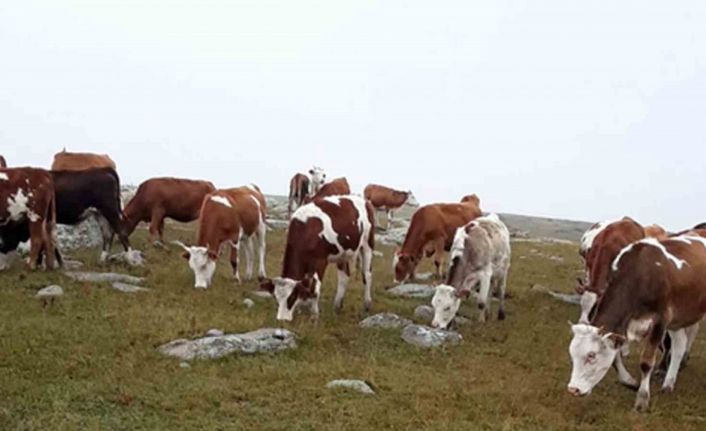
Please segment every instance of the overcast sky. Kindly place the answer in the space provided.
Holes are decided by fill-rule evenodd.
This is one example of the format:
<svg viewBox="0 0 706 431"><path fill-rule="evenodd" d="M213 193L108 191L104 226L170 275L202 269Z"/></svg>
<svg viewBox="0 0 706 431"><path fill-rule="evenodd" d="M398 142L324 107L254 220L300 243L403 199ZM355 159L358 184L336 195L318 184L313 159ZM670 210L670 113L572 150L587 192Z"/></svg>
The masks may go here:
<svg viewBox="0 0 706 431"><path fill-rule="evenodd" d="M564 217L591 221L630 215L644 223L658 222L675 229L706 220L706 2L700 1L375 1L274 1L24 0L0 2L0 151L12 165L49 166L53 153L62 149L108 153L116 160L123 183L137 183L150 177L167 175L211 179L220 187L256 182L268 193L286 194L290 176L315 164L325 168L329 177L346 176L357 193L370 181L413 190L421 202L454 201L471 192L479 193L484 210Z"/></svg>

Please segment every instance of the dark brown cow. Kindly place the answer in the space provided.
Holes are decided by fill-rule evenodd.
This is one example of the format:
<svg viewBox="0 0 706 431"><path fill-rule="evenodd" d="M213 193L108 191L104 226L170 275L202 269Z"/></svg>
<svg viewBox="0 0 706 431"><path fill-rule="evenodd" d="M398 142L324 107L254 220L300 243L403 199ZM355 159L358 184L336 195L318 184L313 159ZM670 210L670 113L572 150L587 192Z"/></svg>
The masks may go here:
<svg viewBox="0 0 706 431"><path fill-rule="evenodd" d="M322 168L314 166L313 168L309 170L308 175L300 173L295 174L290 181L290 187L288 203L288 218L291 218L292 210L294 206L299 207L304 204L306 200L318 192L321 186L325 181L326 175Z"/></svg>
<svg viewBox="0 0 706 431"><path fill-rule="evenodd" d="M7 164L5 159L1 154L0 157L0 168L6 168L7 166Z"/></svg>
<svg viewBox="0 0 706 431"><path fill-rule="evenodd" d="M640 411L647 409L650 396L650 378L654 368L658 351L665 334L669 333L672 343L672 355L662 389L668 392L673 391L681 362L695 333L694 329L706 314L706 239L695 236L682 236L661 240L646 238L623 249L612 264L608 287L598 304L595 314L590 322L573 325L574 337L569 348L573 364L572 377L567 389L574 395L588 395L605 375L613 362L620 356L621 347L627 342L644 340L648 341L642 351L640 368L642 376L634 408Z"/></svg>
<svg viewBox="0 0 706 431"><path fill-rule="evenodd" d="M29 234L31 241L29 257L29 266L33 270L45 255L46 265L48 269L54 268L55 250L55 245L54 241L56 213L54 185L51 173L45 170L30 168L2 168L0 172L0 228L11 230L15 226L23 226L26 221L29 225ZM4 266L1 262L0 266Z"/></svg>
<svg viewBox="0 0 706 431"><path fill-rule="evenodd" d="M333 180L329 182L322 185L319 191L309 198L305 199L307 203L311 202L315 200L330 196L350 195L351 191L350 187L345 177L341 177Z"/></svg>
<svg viewBox="0 0 706 431"><path fill-rule="evenodd" d="M51 169L57 171L71 171L101 168L111 168L116 171L116 164L107 154L81 153L76 153L68 152L64 149L63 151L55 154Z"/></svg>
<svg viewBox="0 0 706 431"><path fill-rule="evenodd" d="M335 302L335 308L338 313L341 309L351 270L359 256L361 260L363 280L365 285L364 310L369 312L372 302L372 258L374 247L374 211L370 203L358 196L334 196L320 199L299 208L293 215L289 226L281 277L261 280L261 288L273 294L278 304L277 319L291 321L295 310L300 304L309 303L314 317L318 318L319 309L318 305L321 283L328 263L335 263L338 268L338 286Z"/></svg>
<svg viewBox="0 0 706 431"><path fill-rule="evenodd" d="M203 201L205 196L216 189L211 182L206 181L175 178L153 178L143 182L138 188L136 193L124 209L126 235L132 234L139 222L149 222L150 241L155 242L157 238L163 243L164 218L170 218L183 223L190 222L198 219Z"/></svg>
<svg viewBox="0 0 706 431"><path fill-rule="evenodd" d="M256 237L259 241L259 277L265 277L266 209L264 202L264 197L256 186L242 187L215 191L205 197L200 211L197 244L190 247L177 242L186 252L182 256L189 261L189 265L195 274L195 288L206 288L211 284L217 258L222 245L227 242L231 245L231 264L235 281L240 282L238 267L238 247L241 236L246 242L247 267L246 278L251 280L253 269L254 253L252 239Z"/></svg>
<svg viewBox="0 0 706 431"><path fill-rule="evenodd" d="M368 184L364 190L364 196L366 200L370 201L376 211L385 211L387 216L388 227L393 217L393 212L406 204L415 207L419 205L411 191L400 191L380 185L374 184Z"/></svg>
<svg viewBox="0 0 706 431"><path fill-rule="evenodd" d="M429 257L434 256L437 278L441 275L442 252L450 250L457 229L482 215L480 207L480 199L475 195L464 196L461 203L447 203L426 205L421 207L413 214L410 225L401 249L395 253L393 264L396 281L401 282L414 276L415 269L425 254Z"/></svg>

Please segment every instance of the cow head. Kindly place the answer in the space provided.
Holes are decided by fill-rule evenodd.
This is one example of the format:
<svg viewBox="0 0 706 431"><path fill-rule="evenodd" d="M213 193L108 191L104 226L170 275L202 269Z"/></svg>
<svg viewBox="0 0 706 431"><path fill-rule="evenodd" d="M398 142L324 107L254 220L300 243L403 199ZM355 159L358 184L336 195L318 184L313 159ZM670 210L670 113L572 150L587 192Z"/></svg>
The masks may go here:
<svg viewBox="0 0 706 431"><path fill-rule="evenodd" d="M294 316L294 312L301 304L308 303L312 306L312 310L318 313L318 301L320 293L321 282L315 273L313 277L308 275L299 281L288 278L280 277L272 279L261 279L260 284L260 290L266 291L273 295L278 305L277 315L276 318L281 321L292 321Z"/></svg>
<svg viewBox="0 0 706 431"><path fill-rule="evenodd" d="M606 333L597 327L587 324L580 323L571 326L573 334L573 338L570 344L569 351L572 362L572 370L568 390L573 396L582 396L590 394L592 390L602 379L611 367L620 348L625 340L623 336L613 333Z"/></svg>
<svg viewBox="0 0 706 431"><path fill-rule="evenodd" d="M326 181L326 175L323 169L319 167L315 166L309 170L309 174L311 179L312 194L318 192L321 187Z"/></svg>
<svg viewBox="0 0 706 431"><path fill-rule="evenodd" d="M431 326L435 328L446 329L455 317L460 305L462 299L466 299L470 295L470 291L466 289L458 290L451 286L447 285L438 285L436 289L435 293L432 299L432 306L434 310L434 317Z"/></svg>
<svg viewBox="0 0 706 431"><path fill-rule="evenodd" d="M177 240L175 243L184 249L184 253L182 253L182 257L186 259L195 276L195 288L201 288L205 289L209 287L212 281L213 276L216 267L217 253L212 251L205 247L195 246L187 246Z"/></svg>
<svg viewBox="0 0 706 431"><path fill-rule="evenodd" d="M405 281L413 275L419 261L419 257L398 251L394 253L393 264L395 277L395 281L400 283Z"/></svg>
<svg viewBox="0 0 706 431"><path fill-rule="evenodd" d="M411 190L407 192L407 197L406 202L405 200L406 205L413 207L419 207L420 205L416 198L412 192Z"/></svg>

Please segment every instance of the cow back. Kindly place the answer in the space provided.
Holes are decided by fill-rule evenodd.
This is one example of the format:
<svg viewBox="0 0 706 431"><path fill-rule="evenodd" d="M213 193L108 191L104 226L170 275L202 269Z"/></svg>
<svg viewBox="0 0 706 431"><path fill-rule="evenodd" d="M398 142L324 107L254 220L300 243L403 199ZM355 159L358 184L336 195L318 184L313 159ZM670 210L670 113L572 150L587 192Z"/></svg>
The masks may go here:
<svg viewBox="0 0 706 431"><path fill-rule="evenodd" d="M63 151L55 154L51 169L58 171L71 170L71 171L101 168L111 168L116 171L116 164L107 154L81 153L75 153Z"/></svg>

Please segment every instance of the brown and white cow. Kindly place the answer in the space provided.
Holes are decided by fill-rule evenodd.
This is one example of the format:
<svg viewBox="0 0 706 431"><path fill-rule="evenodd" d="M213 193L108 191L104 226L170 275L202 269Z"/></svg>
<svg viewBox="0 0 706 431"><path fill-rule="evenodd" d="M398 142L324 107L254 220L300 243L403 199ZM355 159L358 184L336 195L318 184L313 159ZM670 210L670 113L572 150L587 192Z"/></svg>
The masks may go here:
<svg viewBox="0 0 706 431"><path fill-rule="evenodd" d="M380 185L374 184L368 184L364 190L364 198L371 202L376 211L382 211L386 212L387 218L387 225L389 226L392 220L393 212L406 204L417 208L419 204L411 191L404 192Z"/></svg>
<svg viewBox="0 0 706 431"><path fill-rule="evenodd" d="M107 154L80 153L68 152L64 149L63 151L55 154L51 169L56 171L81 170L100 168L111 168L116 171L116 164Z"/></svg>
<svg viewBox="0 0 706 431"><path fill-rule="evenodd" d="M150 223L149 229L150 241L162 243L164 239L164 219L169 218L185 223L193 221L198 219L203 201L206 195L216 190L213 184L209 181L174 178L151 178L140 184L135 194L124 209L126 235L132 234L139 223L144 222Z"/></svg>
<svg viewBox="0 0 706 431"><path fill-rule="evenodd" d="M295 204L297 208L304 204L306 199L309 198L319 191L321 185L325 182L326 174L322 168L314 166L309 170L308 175L300 173L295 174L290 181L290 185L288 205L288 218L291 218L292 210Z"/></svg>
<svg viewBox="0 0 706 431"><path fill-rule="evenodd" d="M0 156L0 168L6 168L7 166L6 160L1 154Z"/></svg>
<svg viewBox="0 0 706 431"><path fill-rule="evenodd" d="M54 266L55 252L55 229L56 211L54 185L51 173L45 170L32 168L1 168L0 173L0 235L0 243L4 243L3 237L6 232L11 237L15 229L27 229L25 221L28 225L31 242L29 257L29 266L33 270L41 260L43 254L46 259L46 267L51 270ZM4 254L0 266L4 267L6 263Z"/></svg>
<svg viewBox="0 0 706 431"><path fill-rule="evenodd" d="M641 379L635 404L636 410L643 411L648 408L650 395L650 379L655 366L657 353L667 332L672 340L672 352L668 370L662 387L663 391L673 391L681 362L694 335L694 328L706 314L706 239L698 236L682 236L661 240L647 238L632 244L623 249L611 264L611 273L609 284L598 304L595 314L589 323L580 323L572 326L573 336L569 350L573 365L568 390L573 395L588 395L606 374L612 363L620 356L619 352L624 344L631 341L647 340L641 356Z"/></svg>
<svg viewBox="0 0 706 431"><path fill-rule="evenodd" d="M393 264L396 282L401 282L413 277L417 266L425 254L429 257L434 256L437 277L440 277L440 271L443 252L450 250L457 229L482 215L479 198L474 194L463 198L461 203L442 203L423 206L414 213L401 249L395 253Z"/></svg>
<svg viewBox="0 0 706 431"><path fill-rule="evenodd" d="M372 259L374 247L374 211L371 205L360 197L347 195L322 198L301 207L293 214L288 231L281 277L261 280L261 289L273 294L278 304L277 320L291 321L298 306L309 303L314 318L318 318L320 290L325 271L329 263L336 263L338 270L338 284L335 302L335 310L340 313L351 270L359 257L362 264L361 270L365 286L364 301L364 310L368 313L372 304Z"/></svg>
<svg viewBox="0 0 706 431"><path fill-rule="evenodd" d="M211 283L220 249L225 242L231 245L231 263L234 279L240 284L240 277L238 269L238 250L240 238L244 238L247 264L246 279L252 279L254 262L253 238L257 238L259 245L259 277L265 277L266 232L266 209L263 195L255 185L237 188L218 190L205 196L200 212L196 246L187 246L177 241L176 243L186 250L183 256L187 260L195 276L195 288L207 288Z"/></svg>
<svg viewBox="0 0 706 431"><path fill-rule="evenodd" d="M320 187L319 191L312 196L305 199L305 202L308 203L321 198L333 196L350 195L351 191L348 181L345 177L341 177L330 181L324 184Z"/></svg>

